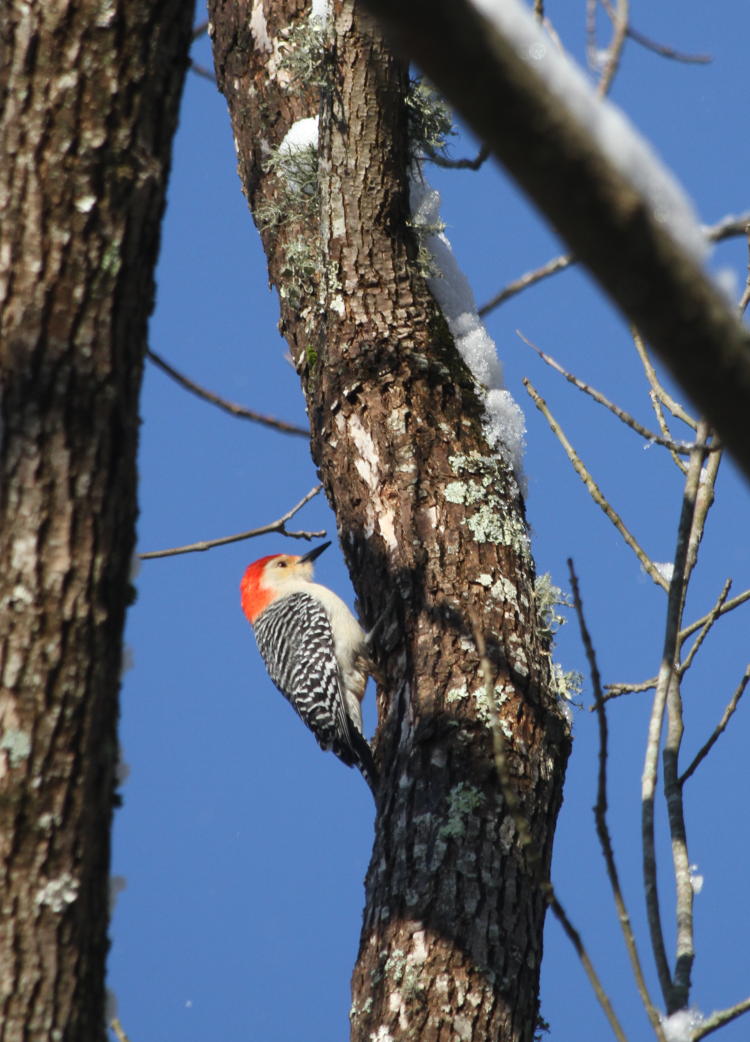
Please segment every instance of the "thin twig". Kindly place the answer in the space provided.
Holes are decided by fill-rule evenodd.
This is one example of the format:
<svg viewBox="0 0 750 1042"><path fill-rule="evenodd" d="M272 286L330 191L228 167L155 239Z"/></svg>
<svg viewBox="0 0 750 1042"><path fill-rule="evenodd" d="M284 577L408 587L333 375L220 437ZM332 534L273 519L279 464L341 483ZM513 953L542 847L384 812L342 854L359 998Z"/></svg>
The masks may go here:
<svg viewBox="0 0 750 1042"><path fill-rule="evenodd" d="M697 430L698 422L688 414L680 404L673 400L660 383L646 350L643 340L637 330L631 330L635 345L651 387L660 402L664 404L672 414L694 430Z"/></svg>
<svg viewBox="0 0 750 1042"><path fill-rule="evenodd" d="M650 443L661 445L679 454L690 455L691 445L685 442L677 442L670 438L662 437L640 424L636 419L609 400L601 393L565 369L551 356L545 353L518 329L515 334L525 343L536 352L542 361L559 373L569 382L613 413L618 419L633 430Z"/></svg>
<svg viewBox="0 0 750 1042"><path fill-rule="evenodd" d="M712 56L707 54L681 52L674 48L656 42L631 26L628 30L628 35L636 42L645 48L666 58L687 64L710 64L713 60Z"/></svg>
<svg viewBox="0 0 750 1042"><path fill-rule="evenodd" d="M750 997L729 1008L722 1011L717 1011L713 1013L703 1021L701 1025L694 1030L692 1037L692 1042L696 1042L722 1027L750 1010Z"/></svg>
<svg viewBox="0 0 750 1042"><path fill-rule="evenodd" d="M523 383L536 406L545 417L553 432L562 446L577 473L586 486L592 498L614 525L627 545L633 550L642 566L651 579L666 592L669 588L669 584L627 528L615 510L601 492L587 469L565 435L557 421L553 417L546 403L527 378L523 378Z"/></svg>
<svg viewBox="0 0 750 1042"><path fill-rule="evenodd" d="M149 359L181 386L234 416L254 421L281 431L287 433L309 438L310 434L309 430L257 412L231 402L205 389L176 370L152 349L147 349L146 354Z"/></svg>
<svg viewBox="0 0 750 1042"><path fill-rule="evenodd" d="M123 1028L119 1018L115 1017L110 1021L110 1027L116 1036L119 1042L129 1042L128 1037Z"/></svg>
<svg viewBox="0 0 750 1042"><path fill-rule="evenodd" d="M490 151L487 146L482 146L476 157L472 159L463 158L457 159L452 159L439 153L429 148L426 152L426 158L431 162L440 167L454 169L463 169L478 170L486 161L489 157Z"/></svg>
<svg viewBox="0 0 750 1042"><path fill-rule="evenodd" d="M520 846L524 850L530 874L538 879L540 887L546 901L576 950L598 1000L618 1041L628 1042L606 993L589 957L580 935L574 927L556 896L552 883L546 876L539 850L533 840L528 822L522 810L509 773L505 740L495 700L493 667L487 652L486 643L478 617L472 614L470 618L475 642L485 683L485 699L490 718L495 766L504 803L516 829Z"/></svg>
<svg viewBox="0 0 750 1042"><path fill-rule="evenodd" d="M750 600L750 588L725 603L717 614L720 616L740 606L744 603ZM708 614L696 620L681 630L679 636L680 643L684 642L684 640L697 630L701 628L712 613L710 611Z"/></svg>
<svg viewBox="0 0 750 1042"><path fill-rule="evenodd" d="M138 555L141 560L146 560L173 556L193 552L202 552L216 547L275 532L281 535L309 540L315 538L320 538L326 535L325 530L315 531L301 531L291 532L286 529L286 523L308 502L321 491L322 486L318 485L309 492L290 510L277 520L264 526L237 534L163 550L144 553Z"/></svg>
<svg viewBox="0 0 750 1042"><path fill-rule="evenodd" d="M539 268L527 273L510 283L492 298L479 308L478 314L482 317L518 293L546 278L576 263L572 254L565 254L556 257L547 262Z"/></svg>
<svg viewBox="0 0 750 1042"><path fill-rule="evenodd" d="M687 63L702 64L710 63L712 60L711 56L698 54L687 54L657 43L647 36L628 26L626 34L636 42L662 56ZM615 13L609 0L599 0L611 19L614 21Z"/></svg>
<svg viewBox="0 0 750 1042"><path fill-rule="evenodd" d="M709 738L696 755L690 765L679 777L678 781L681 787L695 771L699 765L709 752L727 726L736 709L750 679L750 665L748 665L742 678L727 706L718 724Z"/></svg>
<svg viewBox="0 0 750 1042"><path fill-rule="evenodd" d="M195 25L192 31L192 39L193 41L199 38L204 35L207 31L209 26L209 20L205 20Z"/></svg>
<svg viewBox="0 0 750 1042"><path fill-rule="evenodd" d="M750 222L750 212L745 212L738 215L727 215L714 225L710 226L704 226L703 230L708 240L714 242L722 241L729 238L747 235Z"/></svg>
<svg viewBox="0 0 750 1042"><path fill-rule="evenodd" d="M614 30L612 40L607 52L608 56L602 75L597 85L598 94L603 97L608 93L618 69L628 32L629 16L629 7L628 0L618 0L616 12L611 11L610 16ZM608 13L612 9L608 8Z"/></svg>
<svg viewBox="0 0 750 1042"><path fill-rule="evenodd" d="M600 675L593 643L585 620L578 580L572 561L569 557L567 561L576 613L590 671L599 728L599 760L597 798L594 810L597 832L624 940L640 997L659 1042L666 1042L660 1016L652 1001L643 973L630 918L628 913L618 875L607 819L608 800L607 787L608 725Z"/></svg>
<svg viewBox="0 0 750 1042"><path fill-rule="evenodd" d="M215 84L217 81L214 73L207 67L197 62L193 59L189 59L189 67L195 74Z"/></svg>
<svg viewBox="0 0 750 1042"><path fill-rule="evenodd" d="M715 604L705 621L697 637L687 655L680 663L678 671L681 677L690 668L697 652L720 614L732 585L732 579L727 579ZM678 633L678 647L681 651L682 642Z"/></svg>
<svg viewBox="0 0 750 1042"><path fill-rule="evenodd" d="M537 18L540 22L543 21L545 16L544 11L544 4L543 0L534 0L534 13Z"/></svg>
<svg viewBox="0 0 750 1042"><path fill-rule="evenodd" d="M669 1014L687 1003L692 962L692 888L685 840L681 792L677 779L677 758L681 736L681 721L679 712L676 667L677 642L686 589L689 549L708 429L702 422L689 464L677 537L672 578L669 589L663 652L649 726L642 780L642 831L644 888L652 947L663 997ZM677 955L674 980L668 965L658 897L655 834L655 796L658 773L658 757L665 710L668 704L670 716L663 757L665 777L664 785L667 801L677 894Z"/></svg>
<svg viewBox="0 0 750 1042"><path fill-rule="evenodd" d="M579 933L574 927L556 896L551 884L547 884L543 889L549 907L558 920L577 953L597 998L608 1020L614 1034L618 1042L627 1042L627 1038L619 1022L609 999L597 974L585 948Z"/></svg>
<svg viewBox="0 0 750 1042"><path fill-rule="evenodd" d="M644 692L655 688L657 683L657 677L653 677L648 680L639 683L623 684L614 684L604 685L607 692L604 696L605 702L629 693Z"/></svg>

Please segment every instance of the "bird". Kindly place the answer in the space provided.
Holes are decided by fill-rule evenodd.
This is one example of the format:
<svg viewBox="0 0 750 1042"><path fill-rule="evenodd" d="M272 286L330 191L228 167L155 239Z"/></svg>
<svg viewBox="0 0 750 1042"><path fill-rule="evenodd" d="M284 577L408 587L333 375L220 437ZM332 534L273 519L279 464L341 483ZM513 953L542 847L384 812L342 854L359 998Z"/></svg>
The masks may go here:
<svg viewBox="0 0 750 1042"><path fill-rule="evenodd" d="M259 651L271 679L311 731L322 749L332 750L344 764L359 767L374 795L378 786L378 772L370 747L363 734L361 704L368 678L372 670L367 636L344 602L330 589L313 581L313 561L331 545L330 540L303 555L275 554L260 558L247 567L240 584L242 609L252 626Z"/></svg>

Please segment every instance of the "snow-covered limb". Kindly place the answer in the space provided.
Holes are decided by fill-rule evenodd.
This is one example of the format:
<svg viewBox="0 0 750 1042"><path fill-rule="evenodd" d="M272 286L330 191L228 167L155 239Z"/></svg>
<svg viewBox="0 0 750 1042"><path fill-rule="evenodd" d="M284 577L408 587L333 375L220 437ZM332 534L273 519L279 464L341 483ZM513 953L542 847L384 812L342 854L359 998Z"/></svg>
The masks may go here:
<svg viewBox="0 0 750 1042"><path fill-rule="evenodd" d="M570 57L558 48L532 12L518 0L470 0L474 7L517 48L518 53L544 81L547 87L581 128L585 128L610 163L627 179L650 205L657 221L665 227L681 246L699 260L704 260L707 250L705 235L687 195L674 177L618 107L598 94L589 79Z"/></svg>
<svg viewBox="0 0 750 1042"><path fill-rule="evenodd" d="M578 117L565 99L560 96L560 83L545 79L550 42L543 34L532 38L545 54L523 54L511 29L507 36L491 19L497 13L527 30L530 17L517 0L494 4L486 0L426 0L364 0L397 45L416 63L502 163L632 324L636 326L717 431L750 477L750 442L747 438L747 396L750 392L750 336L697 260L702 248L689 203L669 175L662 177L663 167L649 155L645 183L634 168L646 152L634 140L626 121L597 114L594 123L603 125L608 144L602 148L602 131L591 133L583 107ZM619 133L625 135L626 159L610 158Z"/></svg>

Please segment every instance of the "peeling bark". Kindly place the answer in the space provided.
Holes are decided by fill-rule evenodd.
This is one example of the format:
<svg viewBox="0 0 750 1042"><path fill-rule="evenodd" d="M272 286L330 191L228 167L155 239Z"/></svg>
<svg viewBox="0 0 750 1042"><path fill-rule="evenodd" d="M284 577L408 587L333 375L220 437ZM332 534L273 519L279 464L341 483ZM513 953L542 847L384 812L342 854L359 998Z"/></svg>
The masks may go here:
<svg viewBox="0 0 750 1042"><path fill-rule="evenodd" d="M497 672L498 707L508 739L511 774L544 866L548 867L569 742L566 725L550 687L549 657L533 597L534 574L521 495L511 469L486 443L481 397L420 272L408 204L407 69L352 0L335 1L319 71L322 84L317 197L308 204L296 194L278 147L293 122L318 113L317 90L288 72L299 58L289 52L305 43L307 8L296 0L213 0L210 8L218 82L228 101L237 146L241 178L268 256L270 278L281 294L281 323L306 394L314 456L331 503L366 625L388 613L377 652L379 725L375 745L382 778L359 957L353 980L352 1039L462 1039L531 1042L535 1028L545 903L499 792L481 678L470 618L479 615ZM304 248L306 265L294 267Z"/></svg>
<svg viewBox="0 0 750 1042"><path fill-rule="evenodd" d="M0 14L0 353L0 620L0 1041L14 1042L57 1039L84 1042L104 1039L104 974L108 941L109 834L115 791L117 702L123 626L136 515L135 468L140 380L169 159L190 38L192 6L179 2L64 0L8 1Z"/></svg>

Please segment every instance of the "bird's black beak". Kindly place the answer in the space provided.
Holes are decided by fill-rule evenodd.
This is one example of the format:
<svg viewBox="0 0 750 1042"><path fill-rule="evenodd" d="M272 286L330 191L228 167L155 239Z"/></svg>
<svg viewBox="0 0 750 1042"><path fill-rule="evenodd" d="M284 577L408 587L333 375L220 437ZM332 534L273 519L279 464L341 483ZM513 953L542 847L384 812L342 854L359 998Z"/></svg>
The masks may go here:
<svg viewBox="0 0 750 1042"><path fill-rule="evenodd" d="M299 559L299 563L308 562L312 562L330 546L331 542L329 541L309 551Z"/></svg>

